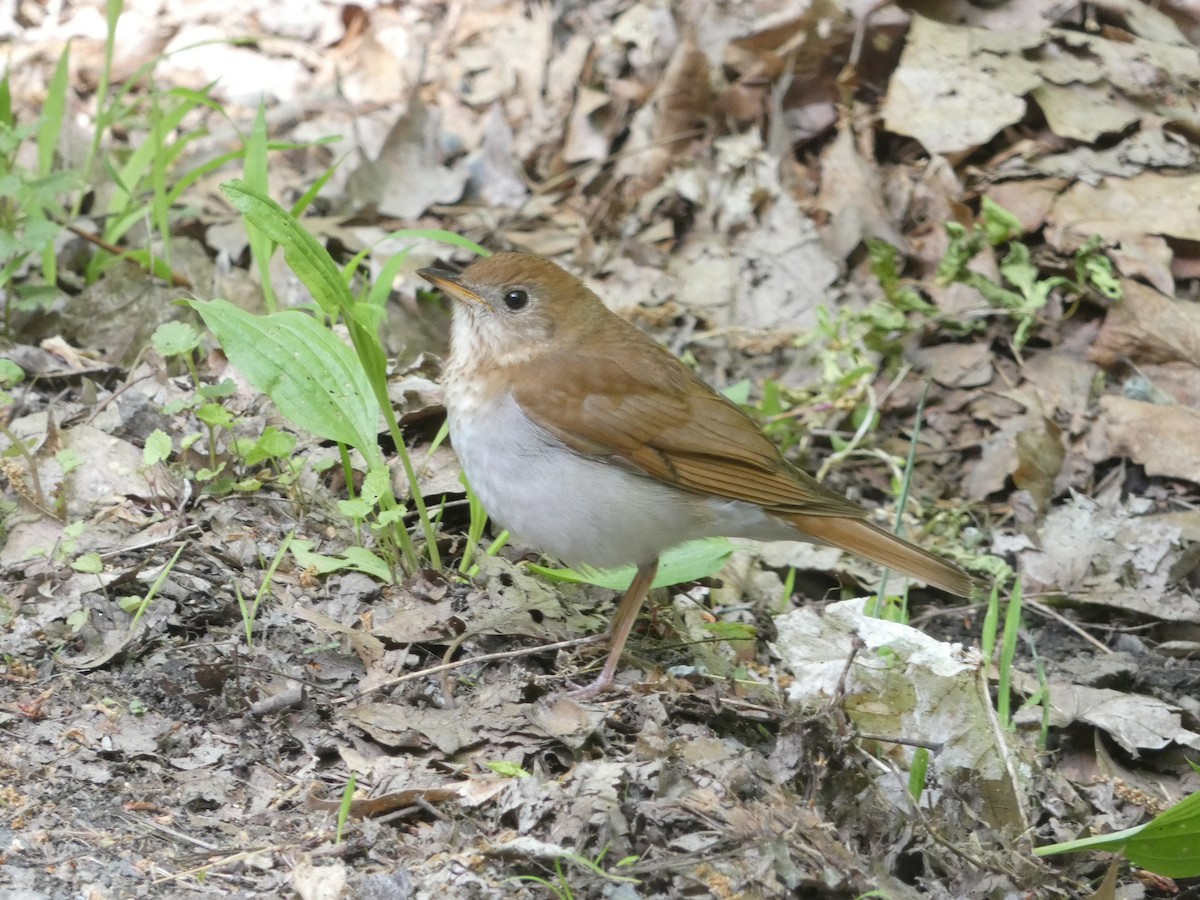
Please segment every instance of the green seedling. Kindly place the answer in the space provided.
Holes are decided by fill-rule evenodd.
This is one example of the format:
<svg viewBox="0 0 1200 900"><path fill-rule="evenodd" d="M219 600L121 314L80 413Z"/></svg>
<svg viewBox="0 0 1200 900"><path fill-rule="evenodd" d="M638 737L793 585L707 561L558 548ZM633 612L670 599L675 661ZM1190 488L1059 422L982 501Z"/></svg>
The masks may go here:
<svg viewBox="0 0 1200 900"><path fill-rule="evenodd" d="M392 276L387 274L359 296L352 294L348 283L359 263L357 258L340 271L326 250L290 213L242 180L223 183L223 193L252 226L284 250L284 259L309 290L325 321L342 321L350 335L353 353L313 316L294 309L257 318L219 300L192 303L247 379L270 396L284 415L301 427L358 451L367 462L367 471L387 469L376 439L376 419L382 413L410 487L409 494L425 538L425 552L433 566L440 569L435 527L428 513L386 389L387 358L377 333ZM418 555L403 524L402 508L390 489L390 479L378 495L377 531L397 547L405 570L416 571ZM484 253L484 249L448 232L416 230L388 236L442 240ZM394 274L403 258L390 260L386 272Z"/></svg>
<svg viewBox="0 0 1200 900"><path fill-rule="evenodd" d="M272 578L294 537L295 530L288 533L268 568L252 602L248 603L242 594L239 586L235 582L234 586L248 647L253 647L253 624L257 616L258 609L270 589Z"/></svg>
<svg viewBox="0 0 1200 900"><path fill-rule="evenodd" d="M1019 352L1029 340L1041 314L1054 290L1078 297L1093 291L1108 300L1120 299L1121 289L1110 260L1100 252L1101 242L1098 237L1091 238L1074 255L1075 277L1057 276L1044 277L1032 260L1029 247L1018 240L1022 232L1016 217L985 196L981 204L980 222L969 230L959 223L949 222L944 225L951 242L937 272L937 280L942 283L961 282L974 288L997 310L1005 312L1017 325L1011 340L1014 349ZM1005 253L1000 264L1001 281L996 282L969 268L970 261L989 245L993 247L1004 245Z"/></svg>
<svg viewBox="0 0 1200 900"><path fill-rule="evenodd" d="M172 557L162 569L143 598L129 598L125 601L121 601L119 605L128 612L133 611L133 618L130 624L130 631L133 631L164 583L189 542L184 541Z"/></svg>
<svg viewBox="0 0 1200 900"><path fill-rule="evenodd" d="M527 882L539 884L549 890L556 900L574 900L576 892L563 868L563 862L565 861L593 875L598 876L611 883L639 884L638 879L620 875L602 868L603 859L607 851L607 847L593 860L565 851L554 860L554 880L532 875L519 875L506 880L510 882ZM614 868L628 867L637 862L638 857L630 856L618 862Z"/></svg>
<svg viewBox="0 0 1200 900"><path fill-rule="evenodd" d="M350 815L357 783L355 774L351 772L342 793L341 801L339 805L335 836L335 844L342 844L345 827Z"/></svg>

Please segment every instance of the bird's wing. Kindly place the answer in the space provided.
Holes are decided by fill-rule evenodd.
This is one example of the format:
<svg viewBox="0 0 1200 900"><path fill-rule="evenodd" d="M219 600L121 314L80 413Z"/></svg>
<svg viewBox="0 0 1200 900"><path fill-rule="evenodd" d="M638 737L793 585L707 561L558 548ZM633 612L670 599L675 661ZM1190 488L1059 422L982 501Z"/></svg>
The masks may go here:
<svg viewBox="0 0 1200 900"><path fill-rule="evenodd" d="M577 453L604 459L700 494L758 504L779 516L800 514L862 518L866 511L784 461L775 446L742 410L704 384L665 350L648 340L624 345L619 356L580 355L577 351L538 359L538 381L525 376L512 378L514 398L528 418Z"/></svg>

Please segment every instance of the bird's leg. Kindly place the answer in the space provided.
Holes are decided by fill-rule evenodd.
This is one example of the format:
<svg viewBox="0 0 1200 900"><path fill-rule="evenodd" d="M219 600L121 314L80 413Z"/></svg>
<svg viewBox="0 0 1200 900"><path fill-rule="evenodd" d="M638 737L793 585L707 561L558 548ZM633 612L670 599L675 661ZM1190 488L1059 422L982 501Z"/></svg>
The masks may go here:
<svg viewBox="0 0 1200 900"><path fill-rule="evenodd" d="M639 611L652 584L657 571L658 563L657 559L649 563L639 566L633 580L619 605L612 622L609 643L609 652L600 676L592 684L571 692L572 696L582 700L592 698L610 689L614 680L624 646L635 622Z"/></svg>

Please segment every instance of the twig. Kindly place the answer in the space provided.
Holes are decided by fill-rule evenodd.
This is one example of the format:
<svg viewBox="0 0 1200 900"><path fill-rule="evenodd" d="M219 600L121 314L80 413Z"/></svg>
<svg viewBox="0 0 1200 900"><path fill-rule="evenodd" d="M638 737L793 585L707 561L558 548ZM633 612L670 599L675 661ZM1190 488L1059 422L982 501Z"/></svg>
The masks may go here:
<svg viewBox="0 0 1200 900"><path fill-rule="evenodd" d="M1044 616L1054 620L1071 630L1105 654L1113 654L1113 650L1091 635L1083 628L1052 609L1038 602L1025 597L1023 601L1024 606L1033 610Z"/></svg>
<svg viewBox="0 0 1200 900"><path fill-rule="evenodd" d="M362 691L355 695L347 697L335 698L332 702L339 705L357 701L377 691L420 678L428 677L451 669L468 665L522 657L550 651L573 648L602 640L605 635L593 635L534 647L469 657L460 660L426 668L403 675Z"/></svg>

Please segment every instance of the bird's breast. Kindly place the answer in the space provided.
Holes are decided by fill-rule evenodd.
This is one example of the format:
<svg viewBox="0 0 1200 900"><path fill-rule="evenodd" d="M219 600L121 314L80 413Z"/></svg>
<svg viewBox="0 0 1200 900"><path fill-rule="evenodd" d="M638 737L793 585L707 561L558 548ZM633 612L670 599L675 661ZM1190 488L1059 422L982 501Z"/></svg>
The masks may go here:
<svg viewBox="0 0 1200 900"><path fill-rule="evenodd" d="M689 540L721 532L718 515L709 500L635 472L605 458L578 455L527 418L508 390L487 390L449 370L444 388L452 443L473 490L491 517L522 541L568 563L586 563L601 569L650 561L672 547Z"/></svg>

